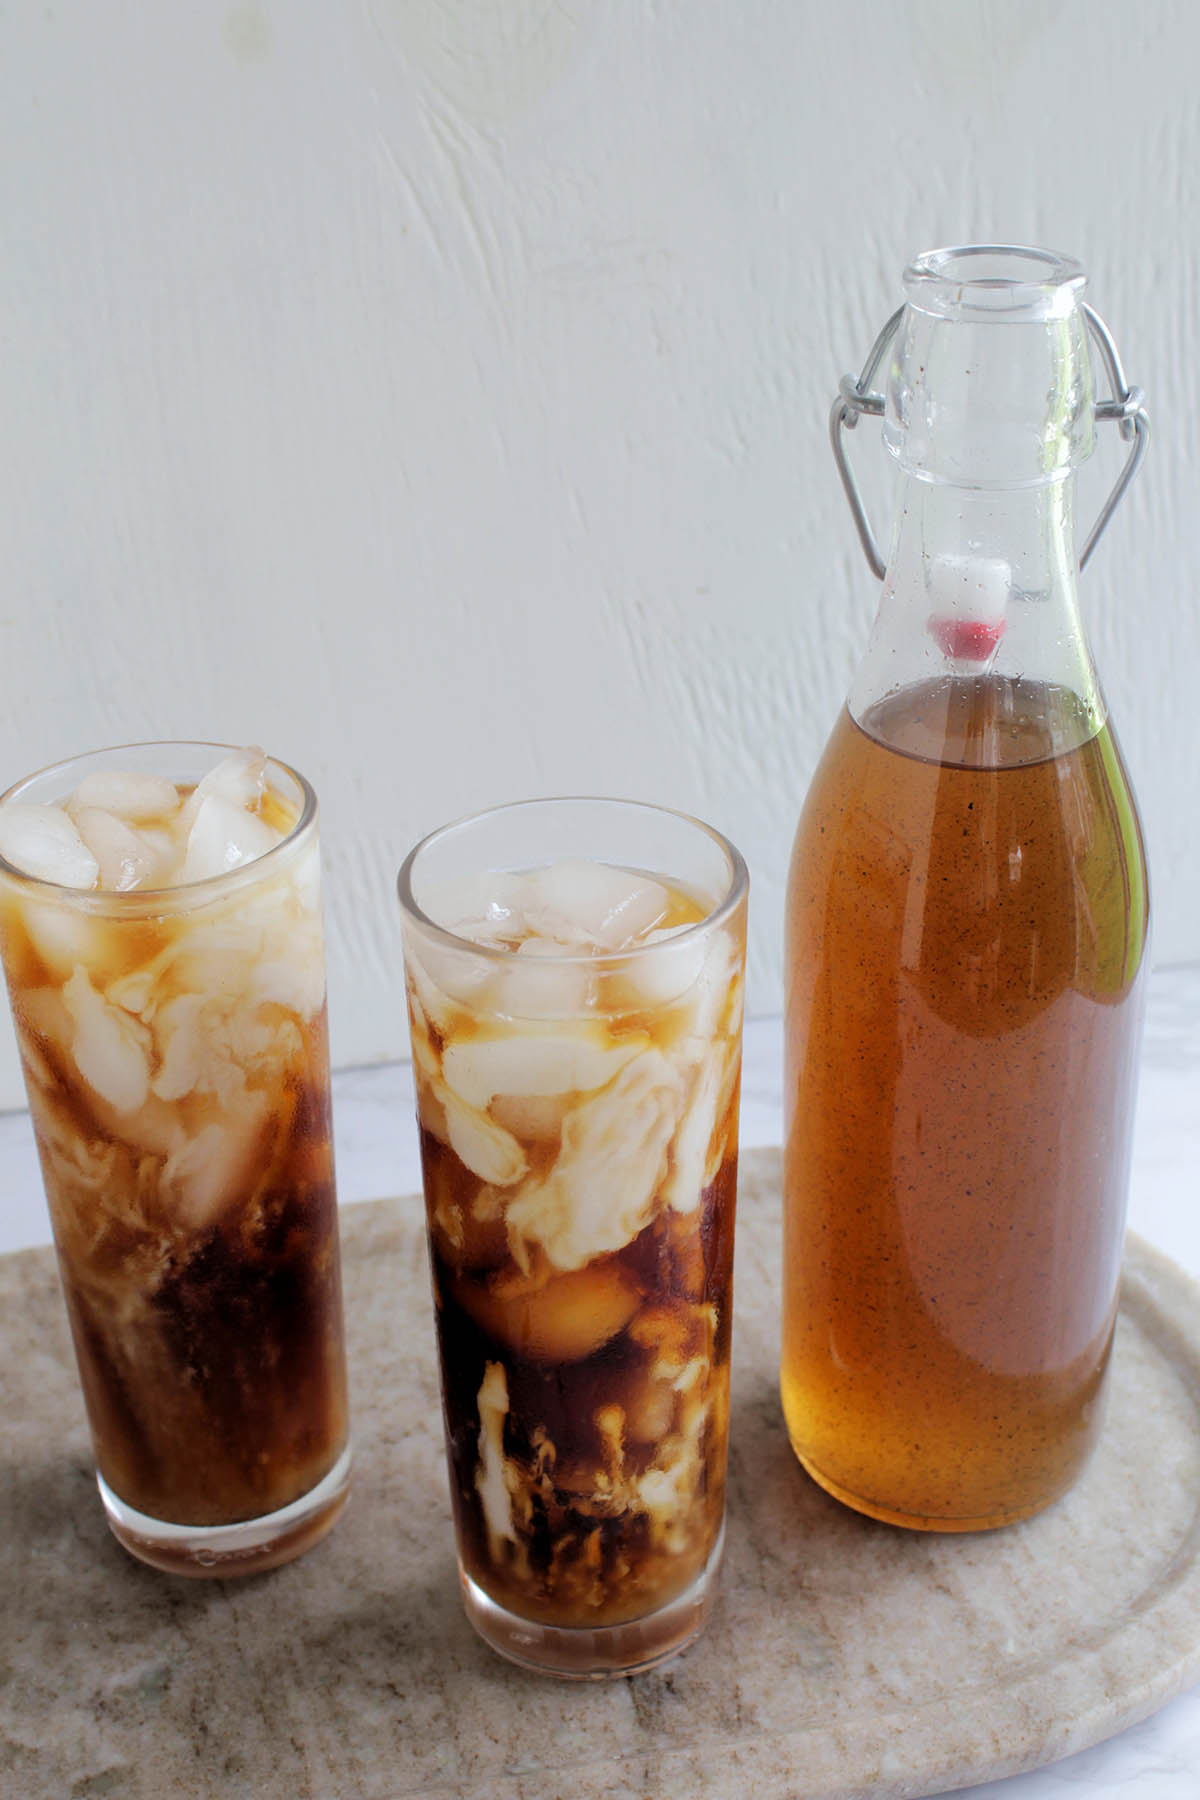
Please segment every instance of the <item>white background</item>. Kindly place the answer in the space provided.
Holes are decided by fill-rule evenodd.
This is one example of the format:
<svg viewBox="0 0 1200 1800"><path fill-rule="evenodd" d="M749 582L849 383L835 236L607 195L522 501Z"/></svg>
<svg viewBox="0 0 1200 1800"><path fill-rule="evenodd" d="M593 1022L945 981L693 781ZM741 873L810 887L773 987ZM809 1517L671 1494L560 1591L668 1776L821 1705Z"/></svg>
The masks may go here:
<svg viewBox="0 0 1200 1800"><path fill-rule="evenodd" d="M260 741L309 773L323 798L334 1059L340 1066L406 1054L392 878L414 837L447 818L502 799L564 790L624 793L696 810L736 838L752 869L752 1012L779 1011L781 889L796 810L865 638L875 596L831 467L824 420L839 375L859 367L916 250L972 237L1043 243L1077 255L1155 420L1151 458L1082 585L1098 661L1141 798L1154 863L1157 963L1200 960L1197 736L1200 358L1200 8L1186 0L737 0L172 0L21 0L0 10L0 784L81 748L157 735ZM0 1106L23 1101L6 1017L0 1025ZM1111 427L1086 480L1087 512L1122 456ZM853 443L860 465L885 461L870 427Z"/></svg>

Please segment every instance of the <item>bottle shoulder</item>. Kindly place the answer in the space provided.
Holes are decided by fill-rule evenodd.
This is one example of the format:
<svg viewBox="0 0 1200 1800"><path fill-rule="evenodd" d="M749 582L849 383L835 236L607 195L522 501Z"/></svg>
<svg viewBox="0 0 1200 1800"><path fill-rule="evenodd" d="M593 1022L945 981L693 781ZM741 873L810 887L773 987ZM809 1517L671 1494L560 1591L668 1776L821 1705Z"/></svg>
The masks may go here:
<svg viewBox="0 0 1200 1800"><path fill-rule="evenodd" d="M856 709L851 701L847 713L865 737L886 748L920 761L967 769L1011 769L1054 759L1082 748L1106 726L1103 704L1096 690L1083 694L1063 684L1017 675L987 674L950 674L910 684Z"/></svg>
<svg viewBox="0 0 1200 1800"><path fill-rule="evenodd" d="M894 939L897 955L941 967L985 969L999 955L1038 990L1054 965L1060 980L1080 979L1096 995L1123 992L1142 961L1148 924L1146 865L1136 802L1111 730L1104 722L1082 742L1056 750L1057 739L1077 714L1062 693L1035 711L1032 696L995 683L991 692L896 695L859 724L844 710L827 746L798 824L789 877L788 912L792 953L801 942L838 937Z"/></svg>

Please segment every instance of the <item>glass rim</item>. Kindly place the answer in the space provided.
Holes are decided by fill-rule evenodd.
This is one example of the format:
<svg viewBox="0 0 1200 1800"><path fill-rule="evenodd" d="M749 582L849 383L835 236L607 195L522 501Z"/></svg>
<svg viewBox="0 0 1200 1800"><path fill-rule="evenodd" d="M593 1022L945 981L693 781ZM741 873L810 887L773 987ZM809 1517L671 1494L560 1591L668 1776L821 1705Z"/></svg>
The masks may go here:
<svg viewBox="0 0 1200 1800"><path fill-rule="evenodd" d="M303 803L296 822L280 842L251 860L221 874L161 887L127 889L79 888L45 879L19 867L0 852L0 877L96 912L161 912L180 906L182 899L202 895L206 901L251 884L259 873L281 853L289 850L316 821L318 810L317 794L305 776L288 763L264 750L267 767L282 771L298 785ZM77 767L134 751L161 750L210 750L226 756L248 746L201 739L152 739L131 741L80 753L52 762L23 777L0 794L0 808L10 802L25 804L20 795L35 783Z"/></svg>
<svg viewBox="0 0 1200 1800"><path fill-rule="evenodd" d="M985 243L947 246L921 253L904 270L902 281L907 303L915 309L945 320L972 317L1011 322L1043 321L1068 317L1078 309L1088 277L1079 260L1048 249L1025 245Z"/></svg>
<svg viewBox="0 0 1200 1800"><path fill-rule="evenodd" d="M417 904L412 888L412 874L419 857L434 844L483 821L510 814L564 806L598 806L671 818L691 827L715 844L728 861L729 875L724 893L702 918L672 932L670 938L618 950L565 955L554 959L555 966L585 966L592 969L662 952L697 935L717 930L734 914L745 899L749 885L749 871L744 859L731 840L716 828L685 811L655 803L602 795L556 795L503 803L461 816L425 834L408 852L395 878L401 911L424 932L443 945L506 966L518 956L517 951L467 938L434 920ZM644 871L661 880L667 872ZM520 873L507 870L496 873Z"/></svg>

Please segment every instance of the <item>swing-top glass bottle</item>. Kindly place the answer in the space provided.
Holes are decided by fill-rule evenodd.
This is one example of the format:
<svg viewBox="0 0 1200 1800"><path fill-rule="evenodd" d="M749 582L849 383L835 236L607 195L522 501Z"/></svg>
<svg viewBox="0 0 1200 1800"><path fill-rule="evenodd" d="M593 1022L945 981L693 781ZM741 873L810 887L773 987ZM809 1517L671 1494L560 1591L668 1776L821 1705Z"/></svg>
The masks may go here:
<svg viewBox="0 0 1200 1800"><path fill-rule="evenodd" d="M1091 451L1095 418L1117 419L1132 449L1125 473L1085 548L1085 561L1146 443L1146 417L1099 319L1083 304L1080 266L1044 251L974 245L926 254L905 271L906 305L883 331L860 382L844 381L833 436L864 545L884 583L872 639L806 799L793 850L787 909L783 1403L792 1445L807 1470L836 1497L873 1516L915 1528L957 1530L995 1526L1037 1513L1073 1483L1097 1439L1117 1302L1148 929L1146 870L1137 812L1078 616L1072 505L1075 467ZM865 411L884 414L884 437L904 476L885 570L841 452L841 431ZM1088 337L1101 351L1114 395L1094 403ZM869 387L890 346L886 401Z"/></svg>

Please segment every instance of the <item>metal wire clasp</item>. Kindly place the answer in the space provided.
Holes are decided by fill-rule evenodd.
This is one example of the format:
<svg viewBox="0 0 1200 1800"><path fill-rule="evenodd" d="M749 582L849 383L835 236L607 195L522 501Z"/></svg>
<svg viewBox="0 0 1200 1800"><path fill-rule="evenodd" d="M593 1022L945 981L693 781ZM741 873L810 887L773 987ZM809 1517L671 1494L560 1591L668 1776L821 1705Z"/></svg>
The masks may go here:
<svg viewBox="0 0 1200 1800"><path fill-rule="evenodd" d="M854 430L861 415L884 416L885 396L871 386L902 318L905 308L899 308L888 320L875 341L858 379L844 375L831 410L829 426L833 453L857 532L869 565L879 580L885 577L886 564L878 548L844 444L843 430ZM1081 305L1088 330L1098 347L1110 385L1110 397L1095 403L1094 416L1097 421L1117 421L1122 439L1131 445L1125 464L1086 540L1078 563L1081 570L1087 565L1099 539L1138 468L1148 443L1150 426L1142 389L1127 383L1118 352L1108 328L1090 305Z"/></svg>

